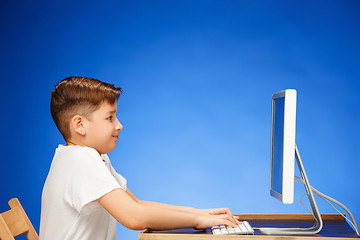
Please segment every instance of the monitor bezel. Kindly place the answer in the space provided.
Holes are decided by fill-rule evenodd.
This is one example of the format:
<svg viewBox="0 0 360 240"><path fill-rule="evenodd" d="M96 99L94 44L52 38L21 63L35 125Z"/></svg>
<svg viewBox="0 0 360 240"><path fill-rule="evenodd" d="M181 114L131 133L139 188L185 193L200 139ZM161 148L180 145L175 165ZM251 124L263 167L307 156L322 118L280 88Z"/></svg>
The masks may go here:
<svg viewBox="0 0 360 240"><path fill-rule="evenodd" d="M270 195L279 200L285 204L292 204L294 200L294 180L295 158L295 145L296 111L296 99L297 93L295 89L289 89L273 94L272 99L272 115L271 156L271 180ZM274 145L274 134L275 104L275 100L280 98L284 98L284 113L283 136L283 144L282 148L283 150L282 163L283 167L282 176L282 191L281 193L273 189L273 179Z"/></svg>

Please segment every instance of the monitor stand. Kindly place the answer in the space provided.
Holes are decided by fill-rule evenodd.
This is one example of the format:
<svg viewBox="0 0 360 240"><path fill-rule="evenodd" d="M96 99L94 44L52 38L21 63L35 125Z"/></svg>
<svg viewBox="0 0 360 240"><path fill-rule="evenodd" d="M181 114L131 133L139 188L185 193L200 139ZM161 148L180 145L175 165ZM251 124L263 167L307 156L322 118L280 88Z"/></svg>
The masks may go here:
<svg viewBox="0 0 360 240"><path fill-rule="evenodd" d="M297 147L295 143L295 153L296 161L298 165L302 178L304 184L306 189L310 204L311 204L312 209L313 213L312 213L317 223L313 226L309 228L261 228L259 229L261 233L265 234L278 235L310 235L319 233L323 226L323 222L316 203L311 186L309 183L299 152Z"/></svg>

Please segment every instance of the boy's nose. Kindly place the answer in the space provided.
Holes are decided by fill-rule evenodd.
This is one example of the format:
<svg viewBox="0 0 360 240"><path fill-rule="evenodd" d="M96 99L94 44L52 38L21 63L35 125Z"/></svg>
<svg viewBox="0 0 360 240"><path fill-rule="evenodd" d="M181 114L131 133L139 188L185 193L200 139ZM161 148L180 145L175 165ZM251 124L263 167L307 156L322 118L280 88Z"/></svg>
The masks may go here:
<svg viewBox="0 0 360 240"><path fill-rule="evenodd" d="M116 123L115 124L116 130L120 130L119 131L123 129L123 126L122 125L116 117Z"/></svg>

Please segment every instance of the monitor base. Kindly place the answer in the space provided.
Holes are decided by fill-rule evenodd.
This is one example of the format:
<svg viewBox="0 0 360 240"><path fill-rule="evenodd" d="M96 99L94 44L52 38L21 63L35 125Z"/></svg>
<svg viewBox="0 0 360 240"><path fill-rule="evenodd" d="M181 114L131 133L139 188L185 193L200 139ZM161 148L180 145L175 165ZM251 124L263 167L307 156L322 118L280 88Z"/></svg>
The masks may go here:
<svg viewBox="0 0 360 240"><path fill-rule="evenodd" d="M318 209L314 196L311 185L309 183L303 164L297 147L295 143L295 153L296 161L300 171L304 185L306 189L310 204L311 204L312 209L312 213L315 219L316 223L313 227L307 228L259 228L259 231L264 234L275 235L311 235L316 234L320 232L323 226L323 222Z"/></svg>

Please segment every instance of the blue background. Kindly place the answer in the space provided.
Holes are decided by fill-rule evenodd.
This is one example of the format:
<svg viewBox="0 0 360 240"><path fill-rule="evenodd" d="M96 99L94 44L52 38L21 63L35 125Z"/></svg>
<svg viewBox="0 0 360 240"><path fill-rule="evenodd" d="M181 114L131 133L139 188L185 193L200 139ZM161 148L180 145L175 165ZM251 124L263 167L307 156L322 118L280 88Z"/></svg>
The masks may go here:
<svg viewBox="0 0 360 240"><path fill-rule="evenodd" d="M55 149L59 143L64 143L51 118L49 108L51 89L62 79L71 75L83 75L114 83L125 90L118 103L118 117L124 126L116 149L109 154L116 170L128 179L128 186L138 198L142 199L203 208L228 207L235 213L307 213L297 200L305 192L301 183L295 182L295 204L284 205L269 195L270 176L271 94L287 88L298 89L297 130L296 139L311 185L345 204L360 222L359 163L358 136L360 132L360 96L358 92L360 88L360 27L359 1L211 1L207 0L137 1L23 1L15 0L0 2L1 155L0 176L0 211L8 210L7 201L14 196L19 198L38 232L39 228L41 192ZM129 230L119 225L118 239L137 239L138 232ZM321 213L336 212L324 201L317 199Z"/></svg>

